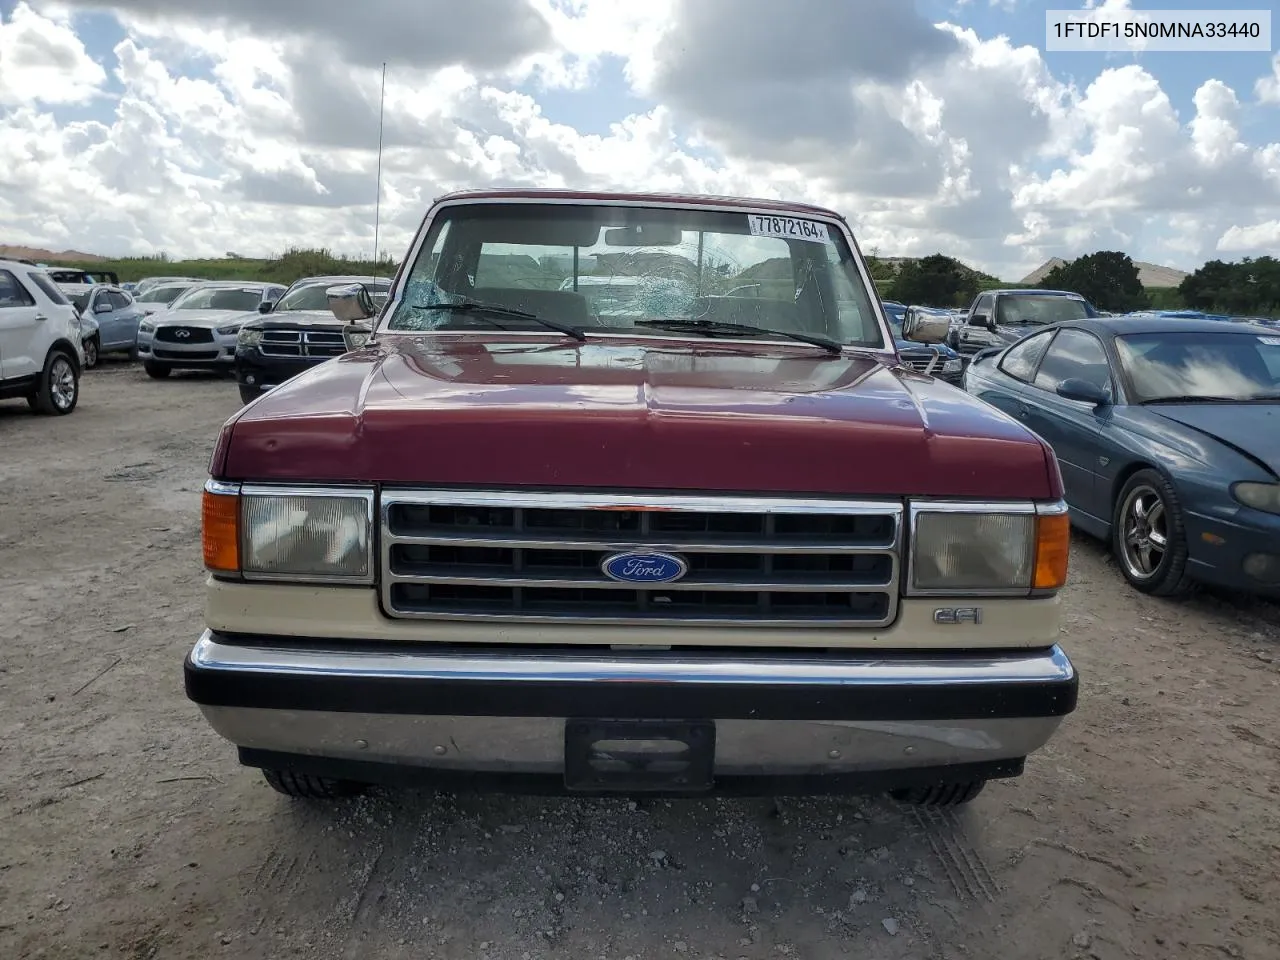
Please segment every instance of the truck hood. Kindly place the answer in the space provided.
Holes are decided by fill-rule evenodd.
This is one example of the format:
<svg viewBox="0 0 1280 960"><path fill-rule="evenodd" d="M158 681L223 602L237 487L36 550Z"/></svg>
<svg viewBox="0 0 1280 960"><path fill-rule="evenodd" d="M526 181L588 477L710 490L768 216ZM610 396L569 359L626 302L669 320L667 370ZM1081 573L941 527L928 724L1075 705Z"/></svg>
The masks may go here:
<svg viewBox="0 0 1280 960"><path fill-rule="evenodd" d="M244 322L262 316L255 312L246 312L237 310L192 309L188 310L172 310L154 314L149 319L157 325L202 328L214 328L224 326L236 321Z"/></svg>
<svg viewBox="0 0 1280 960"><path fill-rule="evenodd" d="M385 335L378 344L316 366L260 398L228 421L214 456L214 474L223 479L567 487L1003 498L1057 498L1062 492L1056 464L1046 446L1012 418L954 388L894 366L889 358L855 354L833 357L806 346L609 338L567 344L463 334Z"/></svg>
<svg viewBox="0 0 1280 960"><path fill-rule="evenodd" d="M1200 432L1243 453L1266 466L1274 474L1280 477L1280 403L1204 403L1198 404L1154 405L1145 408L1150 412Z"/></svg>

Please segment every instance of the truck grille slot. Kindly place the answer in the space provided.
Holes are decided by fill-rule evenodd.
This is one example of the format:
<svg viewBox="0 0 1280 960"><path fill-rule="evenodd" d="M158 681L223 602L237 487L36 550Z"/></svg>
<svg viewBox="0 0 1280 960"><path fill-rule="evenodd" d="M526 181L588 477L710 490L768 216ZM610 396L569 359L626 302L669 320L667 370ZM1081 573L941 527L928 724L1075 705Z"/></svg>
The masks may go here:
<svg viewBox="0 0 1280 960"><path fill-rule="evenodd" d="M903 509L900 502L632 495L383 490L381 502L383 609L392 617L618 624L633 623L729 625L874 627L889 624L896 617ZM684 575L671 583L620 583L604 574L603 561L612 554L646 551L677 555L688 566Z"/></svg>
<svg viewBox="0 0 1280 960"><path fill-rule="evenodd" d="M264 330L259 346L263 355L286 357L331 357L338 356L346 352L345 342L342 333L319 331L281 330Z"/></svg>

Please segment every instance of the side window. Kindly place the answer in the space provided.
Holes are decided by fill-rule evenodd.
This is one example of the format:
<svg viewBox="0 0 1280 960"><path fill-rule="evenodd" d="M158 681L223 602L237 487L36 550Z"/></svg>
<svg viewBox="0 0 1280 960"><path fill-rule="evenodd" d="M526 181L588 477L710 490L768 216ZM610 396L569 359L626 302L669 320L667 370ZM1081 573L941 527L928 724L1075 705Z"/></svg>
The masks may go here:
<svg viewBox="0 0 1280 960"><path fill-rule="evenodd" d="M20 281L16 275L7 270L0 270L0 308L10 307L11 308L35 306L35 301L33 297Z"/></svg>
<svg viewBox="0 0 1280 960"><path fill-rule="evenodd" d="M1052 330L1029 337L1011 348L1000 362L1000 369L1009 376L1024 382L1030 383L1034 377L1038 366L1048 347L1053 335Z"/></svg>
<svg viewBox="0 0 1280 960"><path fill-rule="evenodd" d="M108 295L111 303L114 309L121 309L129 307L132 303L132 300L128 294L121 291L110 291Z"/></svg>
<svg viewBox="0 0 1280 960"><path fill-rule="evenodd" d="M69 306L70 302L52 281L45 274L34 272L28 275L30 280L55 304L61 306Z"/></svg>
<svg viewBox="0 0 1280 960"><path fill-rule="evenodd" d="M973 314L984 314L990 315L992 310L993 298L990 294L986 294L979 297L973 310Z"/></svg>
<svg viewBox="0 0 1280 960"><path fill-rule="evenodd" d="M1053 393L1063 380L1070 378L1082 379L1105 390L1111 390L1111 376L1109 363L1104 348L1096 336L1081 330L1069 329L1060 331L1047 352L1035 378L1034 386Z"/></svg>

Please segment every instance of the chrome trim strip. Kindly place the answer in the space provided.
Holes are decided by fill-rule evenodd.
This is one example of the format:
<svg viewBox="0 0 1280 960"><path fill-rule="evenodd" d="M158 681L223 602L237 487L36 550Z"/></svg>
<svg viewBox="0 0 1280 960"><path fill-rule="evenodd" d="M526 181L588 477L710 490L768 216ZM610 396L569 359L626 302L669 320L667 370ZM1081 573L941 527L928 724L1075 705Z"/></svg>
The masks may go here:
<svg viewBox="0 0 1280 960"><path fill-rule="evenodd" d="M904 506L900 500L783 498L779 497L612 494L525 491L382 488L379 513L381 540L381 603L383 611L394 619L592 625L716 626L872 629L885 627L896 619L899 603ZM841 515L886 517L892 525L892 534L886 542L825 548L805 541L793 548L783 540L773 547L763 544L742 553L814 553L882 555L890 558L890 575L881 585L822 582L810 584L754 581L748 584L688 581L650 585L624 585L605 579L584 581L506 577L456 577L394 573L391 556L396 544L433 544L522 549L527 541L535 549L617 552L637 549L732 554L740 548L729 540L722 544L704 543L698 533L690 534L699 541L690 548L677 541L655 544L639 534L635 542L617 542L616 533L602 533L602 540L525 540L521 537L465 538L465 543L437 537L393 532L391 510L397 506L472 506L511 509L622 510L727 514ZM884 617L804 617L698 616L696 612L664 616L655 609L648 615L576 615L518 612L414 611L394 604L392 588L401 583L469 585L503 589L538 588L664 590L709 590L728 592L884 594L888 600ZM663 531L663 538L679 536Z"/></svg>
<svg viewBox="0 0 1280 960"><path fill-rule="evenodd" d="M259 582L308 583L357 586L368 586L376 582L378 572L375 545L377 531L374 506L375 492L371 487L325 486L287 486L244 484L239 489L242 499L241 508L243 512L243 497L337 497L364 501L364 519L366 526L366 576L279 574L245 569L246 546L244 539L246 532L242 519L240 552L241 560L241 575L245 581Z"/></svg>
<svg viewBox="0 0 1280 960"><path fill-rule="evenodd" d="M721 592L758 592L883 593L895 587L892 580L879 583L851 583L836 581L815 581L799 583L783 581L729 581L685 579L652 584L650 588L658 592L684 590L701 590ZM637 589L639 585L610 579L598 580L583 578L539 578L430 575L389 572L397 583L445 584L500 587L563 588L619 590Z"/></svg>
<svg viewBox="0 0 1280 960"><path fill-rule="evenodd" d="M883 554L896 548L894 543L849 545L837 542L826 544L814 541L779 541L777 545L755 542L736 542L729 540L719 543L654 541L642 539L612 542L571 539L479 538L442 534L429 536L389 533L397 542L406 544L516 549L606 550L613 552L636 550L656 552L709 553L831 554L835 555L860 554Z"/></svg>
<svg viewBox="0 0 1280 960"><path fill-rule="evenodd" d="M204 491L211 494L220 495L236 496L240 494L241 484L225 482L212 479L207 479L204 485Z"/></svg>
<svg viewBox="0 0 1280 960"><path fill-rule="evenodd" d="M403 651L369 651L350 648L337 652L220 643L206 628L189 655L195 668L251 673L277 673L352 678L405 678L507 682L560 682L579 683L640 682L736 684L755 685L910 684L937 686L976 683L1035 683L1071 681L1076 671L1060 646L1013 655L927 656L887 660L871 653L814 658L693 658L672 649L660 658L555 654L542 655L495 653L440 654L426 645Z"/></svg>
<svg viewBox="0 0 1280 960"><path fill-rule="evenodd" d="M400 490L393 487L383 487L384 507L389 502L429 505L451 505L557 509L648 509L657 512L760 513L870 515L903 514L901 500L843 499L816 499L733 496L720 497L654 494L594 494L570 492L543 493L520 490L502 491L489 490L423 489Z"/></svg>

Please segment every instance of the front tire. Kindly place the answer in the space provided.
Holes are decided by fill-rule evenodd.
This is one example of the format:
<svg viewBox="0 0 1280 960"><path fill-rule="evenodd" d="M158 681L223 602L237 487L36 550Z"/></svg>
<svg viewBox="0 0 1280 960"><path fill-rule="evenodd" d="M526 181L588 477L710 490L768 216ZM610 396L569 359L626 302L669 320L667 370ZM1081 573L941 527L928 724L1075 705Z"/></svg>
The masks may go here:
<svg viewBox="0 0 1280 960"><path fill-rule="evenodd" d="M92 369L97 366L99 361L100 347L99 342L97 337L93 337L83 343L83 347L85 359L84 364L84 369Z"/></svg>
<svg viewBox="0 0 1280 960"><path fill-rule="evenodd" d="M944 807L953 807L967 804L979 795L986 785L985 779L959 782L938 784L928 786L905 788L890 791L890 795L900 803L913 806Z"/></svg>
<svg viewBox="0 0 1280 960"><path fill-rule="evenodd" d="M28 398L29 405L37 412L46 415L62 416L71 413L78 403L80 373L72 357L60 349L51 352L40 375L36 392Z"/></svg>
<svg viewBox="0 0 1280 960"><path fill-rule="evenodd" d="M1193 584L1187 572L1188 557L1184 513L1172 484L1155 469L1138 470L1126 483L1116 501L1112 526L1112 546L1124 576L1133 587L1152 596L1169 597L1187 594Z"/></svg>
<svg viewBox="0 0 1280 960"><path fill-rule="evenodd" d="M144 364L144 369L147 375L154 379L163 379L169 377L172 371L170 366L152 361L146 361Z"/></svg>
<svg viewBox="0 0 1280 960"><path fill-rule="evenodd" d="M284 770L274 770L264 769L262 773L268 784L279 793L295 799L338 799L357 796L368 790L368 785L354 781L321 777Z"/></svg>

